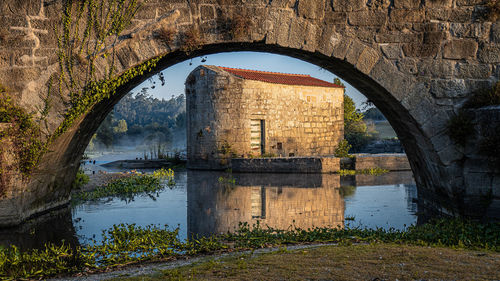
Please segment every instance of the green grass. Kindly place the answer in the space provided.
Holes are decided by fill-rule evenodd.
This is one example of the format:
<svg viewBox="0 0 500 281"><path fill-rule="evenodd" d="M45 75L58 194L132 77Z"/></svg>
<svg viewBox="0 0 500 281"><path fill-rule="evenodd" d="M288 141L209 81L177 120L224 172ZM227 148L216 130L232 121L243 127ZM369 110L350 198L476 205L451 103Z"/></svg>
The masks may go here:
<svg viewBox="0 0 500 281"><path fill-rule="evenodd" d="M270 253L260 253L238 254L223 258L208 260L194 264L161 271L150 275L145 275L128 278L122 276L110 280L145 281L172 280L310 280L481 280L493 280L498 279L498 269L500 265L500 255L496 253L473 252L441 248L435 248L390 244L371 244L367 245L349 245L325 246L292 250L282 247L278 250Z"/></svg>
<svg viewBox="0 0 500 281"><path fill-rule="evenodd" d="M179 229L172 230L167 227L150 226L143 227L121 224L103 232L103 240L89 245L76 247L47 245L44 250L31 250L22 253L15 247L0 249L0 278L9 280L27 278L38 279L56 275L98 271L144 261L163 261L175 258L198 255L202 253L216 253L230 251L313 243L338 243L342 245L350 245L354 243L394 243L402 245L433 246L468 249L477 249L495 252L500 252L500 223L483 224L455 219L442 219L420 226L410 226L404 231L392 229L324 228L303 229L290 227L287 231L263 227L258 224L251 226L243 222L235 232L206 238L195 237L187 241L180 241L178 234Z"/></svg>

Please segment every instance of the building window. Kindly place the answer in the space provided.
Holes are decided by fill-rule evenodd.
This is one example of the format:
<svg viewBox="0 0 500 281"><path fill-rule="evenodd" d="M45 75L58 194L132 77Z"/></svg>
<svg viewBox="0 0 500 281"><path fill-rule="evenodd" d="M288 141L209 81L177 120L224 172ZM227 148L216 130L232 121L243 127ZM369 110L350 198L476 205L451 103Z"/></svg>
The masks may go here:
<svg viewBox="0 0 500 281"><path fill-rule="evenodd" d="M282 150L283 148L283 146L281 142L278 142L277 144L277 148L278 150Z"/></svg>

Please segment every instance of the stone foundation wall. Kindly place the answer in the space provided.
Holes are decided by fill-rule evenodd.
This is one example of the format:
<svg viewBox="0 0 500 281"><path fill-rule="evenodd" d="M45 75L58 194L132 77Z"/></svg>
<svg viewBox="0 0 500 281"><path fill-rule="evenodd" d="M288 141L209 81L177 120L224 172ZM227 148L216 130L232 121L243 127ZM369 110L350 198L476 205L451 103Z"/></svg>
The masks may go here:
<svg viewBox="0 0 500 281"><path fill-rule="evenodd" d="M233 172L271 173L331 173L339 171L340 167L340 158L328 157L295 157L293 158L267 158L249 159L241 158L231 159L231 168Z"/></svg>
<svg viewBox="0 0 500 281"><path fill-rule="evenodd" d="M354 170L362 170L374 168L379 168L388 170L393 171L412 171L408 160L406 154L356 154L354 160Z"/></svg>

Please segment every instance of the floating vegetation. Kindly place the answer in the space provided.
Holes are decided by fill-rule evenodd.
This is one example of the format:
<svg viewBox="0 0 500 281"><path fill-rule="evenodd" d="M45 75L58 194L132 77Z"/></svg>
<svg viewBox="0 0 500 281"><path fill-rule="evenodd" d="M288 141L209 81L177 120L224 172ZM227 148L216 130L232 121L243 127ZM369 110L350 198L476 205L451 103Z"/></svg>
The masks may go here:
<svg viewBox="0 0 500 281"><path fill-rule="evenodd" d="M179 229L171 230L166 227L153 226L141 227L134 224L128 225L123 224L117 225L103 232L103 238L101 242L94 241L93 245L70 247L66 245L58 246L47 244L43 250L30 250L22 253L16 247L0 248L0 279L12 280L29 278L39 279L55 275L102 271L111 268L144 261L163 261L182 256L191 256L203 253L213 253L232 250L252 249L302 243L337 243L346 244L362 242L369 243L402 243L417 245L488 250L500 252L500 223L481 224L457 219L441 219L419 226L410 226L405 230L385 229L337 228L322 228L302 229L291 226L286 230L263 227L258 223L251 226L247 223L240 223L239 228L233 233L205 238L194 237L188 241L180 241L178 237Z"/></svg>
<svg viewBox="0 0 500 281"><path fill-rule="evenodd" d="M339 174L341 176L360 175L373 175L378 176L389 172L389 170L380 168L369 168L371 169L353 170L341 169L336 173Z"/></svg>
<svg viewBox="0 0 500 281"><path fill-rule="evenodd" d="M100 186L93 190L88 192L81 192L74 195L72 200L79 201L94 200L107 197L118 197L123 200L129 201L133 200L136 195L141 194L145 194L154 198L153 194L164 188L165 184L171 186L175 184L174 179L174 171L171 169L163 169L163 168L153 172L152 174L133 174L133 175L115 180L105 185Z"/></svg>

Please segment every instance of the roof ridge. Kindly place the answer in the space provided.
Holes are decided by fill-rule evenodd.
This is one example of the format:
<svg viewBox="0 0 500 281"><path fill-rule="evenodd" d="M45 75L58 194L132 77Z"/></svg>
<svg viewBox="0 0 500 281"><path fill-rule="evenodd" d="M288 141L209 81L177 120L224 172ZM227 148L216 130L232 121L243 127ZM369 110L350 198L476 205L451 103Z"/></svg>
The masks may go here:
<svg viewBox="0 0 500 281"><path fill-rule="evenodd" d="M226 67L220 66L216 66L223 69L227 69L243 71L251 72L264 73L281 75L288 76L294 76L307 77L311 77L310 75L306 74L300 74L286 73L276 72L266 71L256 70L237 68Z"/></svg>

